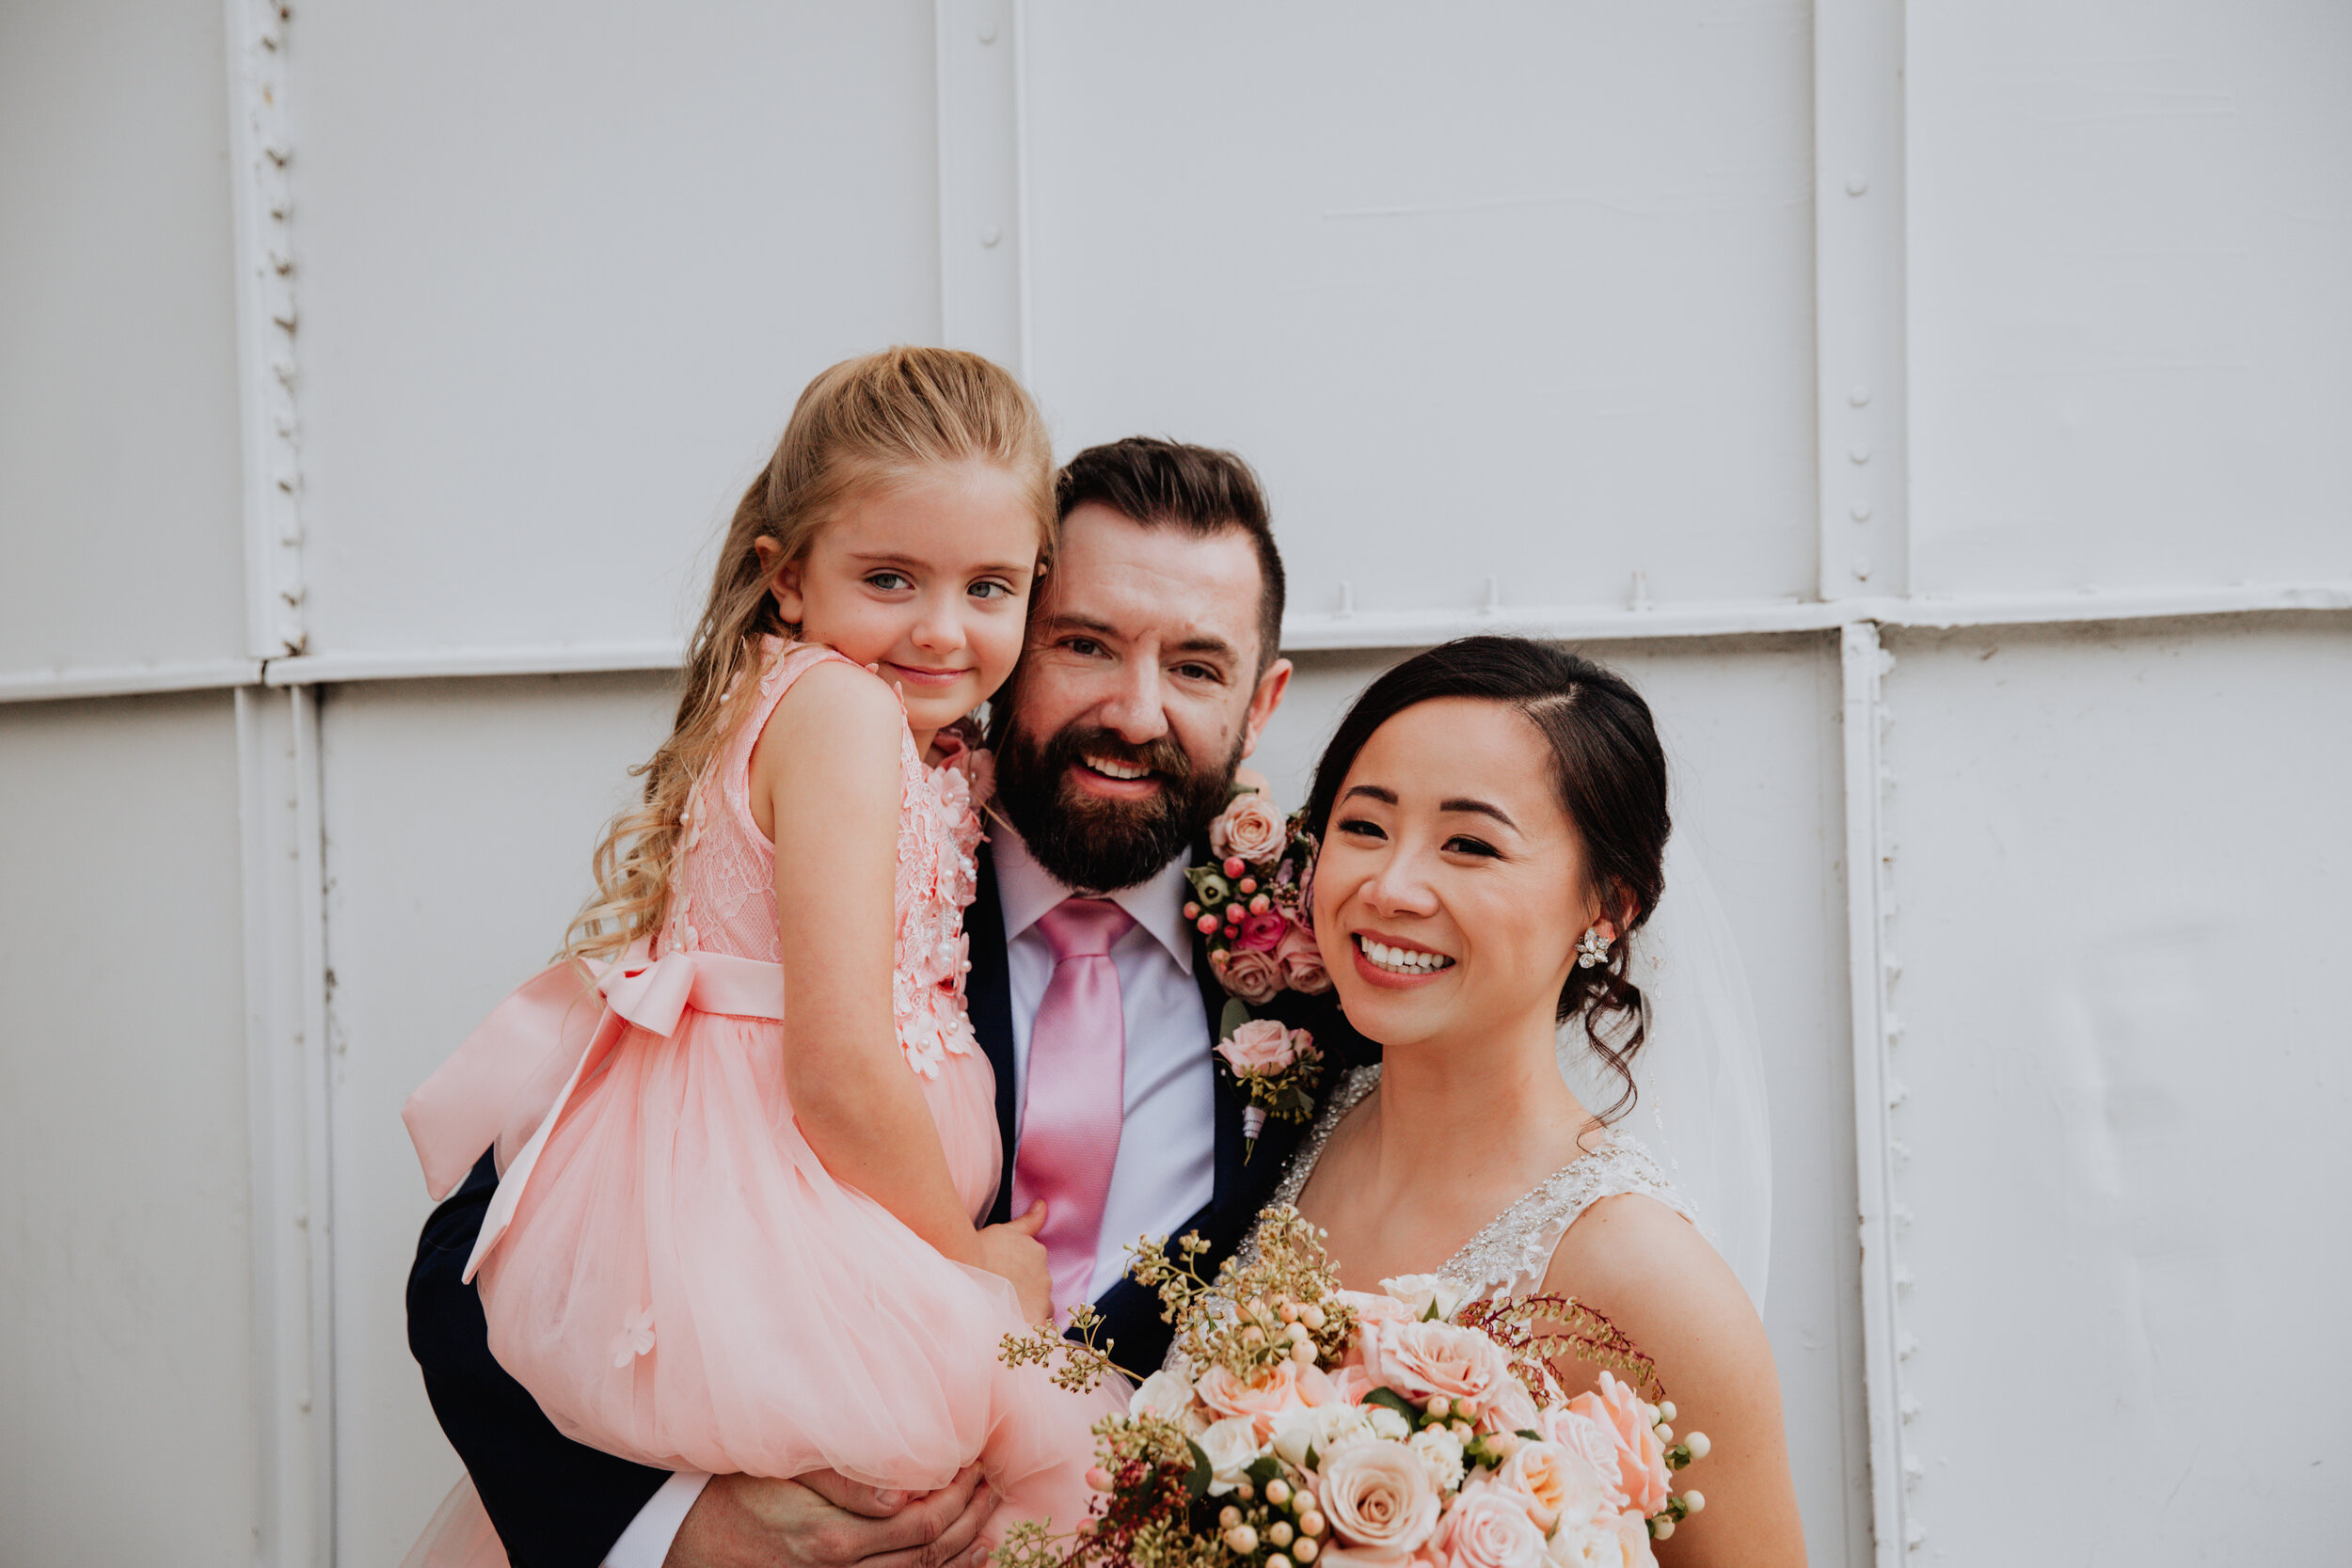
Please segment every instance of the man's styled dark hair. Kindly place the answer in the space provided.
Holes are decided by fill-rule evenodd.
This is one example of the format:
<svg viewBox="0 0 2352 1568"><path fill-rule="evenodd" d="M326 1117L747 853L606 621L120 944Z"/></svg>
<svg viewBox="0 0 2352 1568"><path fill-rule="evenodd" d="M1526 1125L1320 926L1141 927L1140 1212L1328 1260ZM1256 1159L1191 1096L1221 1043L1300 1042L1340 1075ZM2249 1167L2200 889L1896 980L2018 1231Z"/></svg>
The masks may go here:
<svg viewBox="0 0 2352 1568"><path fill-rule="evenodd" d="M1286 584L1263 495L1255 474L1243 459L1230 451L1144 436L1131 436L1081 451L1058 472L1056 482L1057 510L1063 520L1079 505L1095 501L1145 527L1175 526L1201 538L1235 530L1248 535L1262 573L1258 670L1262 674L1279 655Z"/></svg>

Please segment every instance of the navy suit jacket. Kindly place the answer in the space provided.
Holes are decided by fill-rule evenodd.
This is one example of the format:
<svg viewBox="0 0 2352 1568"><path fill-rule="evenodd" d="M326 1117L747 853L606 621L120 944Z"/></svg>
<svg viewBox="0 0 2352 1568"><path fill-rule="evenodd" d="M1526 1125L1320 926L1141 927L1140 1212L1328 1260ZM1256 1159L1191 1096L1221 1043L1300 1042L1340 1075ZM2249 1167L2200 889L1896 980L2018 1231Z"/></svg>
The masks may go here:
<svg viewBox="0 0 2352 1568"><path fill-rule="evenodd" d="M460 1278L498 1179L486 1151L468 1179L427 1220L406 1290L409 1339L437 1418L465 1464L516 1568L595 1568L669 1474L624 1461L562 1436L524 1389L491 1356L476 1289ZM1204 1263L1213 1268L1232 1253L1267 1198L1304 1129L1270 1120L1248 1160L1242 1132L1243 1098L1229 1075L1218 1073L1216 1093L1215 1178L1212 1200L1170 1237L1196 1230L1211 1243ZM1008 1219L1013 1161L1014 1062L1005 931L992 859L981 847L977 897L964 914L972 964L966 992L974 1030L993 1069L1004 1164L992 1222ZM1104 1323L1099 1338L1120 1364L1144 1373L1158 1367L1171 1336L1155 1294L1124 1278L1096 1301ZM1323 1082L1333 1083L1345 1066L1377 1055L1340 1017L1334 999L1286 992L1259 1012L1311 1030L1325 1052ZM1210 1041L1215 1039L1227 997L1201 956L1195 964Z"/></svg>

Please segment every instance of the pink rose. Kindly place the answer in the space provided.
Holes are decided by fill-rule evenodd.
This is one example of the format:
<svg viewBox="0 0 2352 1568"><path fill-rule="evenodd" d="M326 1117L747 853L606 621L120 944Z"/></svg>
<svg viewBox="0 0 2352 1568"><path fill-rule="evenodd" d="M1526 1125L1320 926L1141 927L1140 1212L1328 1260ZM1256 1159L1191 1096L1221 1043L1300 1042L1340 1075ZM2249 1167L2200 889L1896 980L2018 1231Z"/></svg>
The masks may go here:
<svg viewBox="0 0 2352 1568"><path fill-rule="evenodd" d="M1203 1404L1222 1418L1247 1417L1255 1421L1261 1442L1271 1433L1275 1418L1286 1408L1304 1403L1296 1384L1296 1364L1285 1359L1261 1368L1246 1380L1221 1366L1214 1367L1195 1381L1195 1389Z"/></svg>
<svg viewBox="0 0 2352 1568"><path fill-rule="evenodd" d="M1392 1560L1408 1556L1429 1540L1438 1524L1439 1497L1425 1463L1403 1443L1356 1442L1323 1457L1318 1479L1323 1511L1342 1544Z"/></svg>
<svg viewBox="0 0 2352 1568"><path fill-rule="evenodd" d="M1285 837L1283 823L1268 796L1257 790L1238 795L1208 827L1211 848L1220 858L1238 857L1246 862L1256 863L1270 859L1281 849Z"/></svg>
<svg viewBox="0 0 2352 1568"><path fill-rule="evenodd" d="M1445 1568L1534 1568L1544 1558L1545 1535L1531 1517L1525 1497L1506 1490L1492 1487L1465 1491L1445 1516L1435 1541Z"/></svg>
<svg viewBox="0 0 2352 1568"><path fill-rule="evenodd" d="M1291 927L1286 917L1279 911L1270 909L1263 913L1246 915L1242 920L1239 932L1233 940L1234 946L1240 949L1275 954Z"/></svg>
<svg viewBox="0 0 2352 1568"><path fill-rule="evenodd" d="M1273 1075L1291 1066L1296 1060L1299 1046L1311 1039L1303 1031L1295 1033L1274 1019L1258 1019L1243 1024L1216 1049L1239 1076Z"/></svg>
<svg viewBox="0 0 2352 1568"><path fill-rule="evenodd" d="M1416 1402L1439 1395L1452 1399L1471 1398L1485 1405L1506 1386L1518 1386L1506 1353L1483 1332L1437 1320L1398 1324L1377 1323L1365 1335L1365 1364L1375 1384L1391 1387Z"/></svg>
<svg viewBox="0 0 2352 1568"><path fill-rule="evenodd" d="M1271 954L1245 949L1235 949L1212 958L1224 990L1247 1003L1260 1006L1270 1000L1282 990L1281 971Z"/></svg>
<svg viewBox="0 0 2352 1568"><path fill-rule="evenodd" d="M1274 956L1281 967L1284 982L1290 989L1305 994L1321 994L1331 989L1331 983L1314 937L1295 923L1284 933Z"/></svg>
<svg viewBox="0 0 2352 1568"><path fill-rule="evenodd" d="M1615 1482L1634 1511L1646 1517L1661 1509L1668 1494L1669 1475L1661 1445L1633 1389L1603 1370L1601 1394L1583 1393L1569 1402L1569 1410L1598 1424L1613 1438L1615 1449Z"/></svg>

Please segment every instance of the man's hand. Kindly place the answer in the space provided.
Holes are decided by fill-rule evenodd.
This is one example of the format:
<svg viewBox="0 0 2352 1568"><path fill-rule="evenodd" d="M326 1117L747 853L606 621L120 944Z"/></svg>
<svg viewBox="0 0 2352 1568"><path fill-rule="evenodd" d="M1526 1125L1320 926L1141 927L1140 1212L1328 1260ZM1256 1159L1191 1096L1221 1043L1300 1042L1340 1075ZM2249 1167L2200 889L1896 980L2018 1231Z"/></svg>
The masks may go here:
<svg viewBox="0 0 2352 1568"><path fill-rule="evenodd" d="M1046 1204L1039 1199L1024 1213L1008 1222L980 1228L974 1237L974 1255L967 1260L1013 1283L1025 1319L1032 1323L1044 1323L1052 1318L1051 1279L1046 1248L1035 1239L1046 1219Z"/></svg>
<svg viewBox="0 0 2352 1568"><path fill-rule="evenodd" d="M978 1533L1000 1501L975 1468L967 1468L941 1490L923 1496L877 1491L826 1470L786 1481L723 1474L711 1478L686 1516L665 1560L665 1568L978 1568L987 1549Z"/></svg>

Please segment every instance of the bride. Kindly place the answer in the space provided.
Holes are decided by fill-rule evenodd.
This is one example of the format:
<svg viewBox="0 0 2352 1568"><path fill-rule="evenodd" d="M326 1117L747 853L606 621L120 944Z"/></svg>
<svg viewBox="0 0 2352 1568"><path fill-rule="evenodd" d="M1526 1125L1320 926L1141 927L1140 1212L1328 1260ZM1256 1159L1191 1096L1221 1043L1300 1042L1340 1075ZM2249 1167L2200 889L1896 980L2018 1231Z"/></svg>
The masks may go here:
<svg viewBox="0 0 2352 1568"><path fill-rule="evenodd" d="M1309 899L1316 941L1350 1025L1383 1048L1384 1065L1359 1069L1338 1085L1278 1195L1323 1228L1343 1284L1366 1291L1397 1275L1438 1274L1463 1296L1556 1292L1603 1313L1650 1357L1677 1406L1676 1429L1708 1433L1712 1451L1689 1479L1708 1503L1658 1548L1668 1566L1801 1564L1804 1559L1771 1348L1750 1298L1651 1155L1613 1125L1629 1106L1643 1042L1644 999L1627 962L1628 940L1659 904L1669 820L1664 759L1645 702L1622 679L1582 659L1532 641L1481 636L1436 648L1376 680L1343 721L1318 767L1306 823L1322 840ZM1614 1105L1581 1101L1555 1058L1556 1038L1574 1038L1619 1089ZM1569 1393L1597 1382L1589 1368L1561 1368Z"/></svg>

